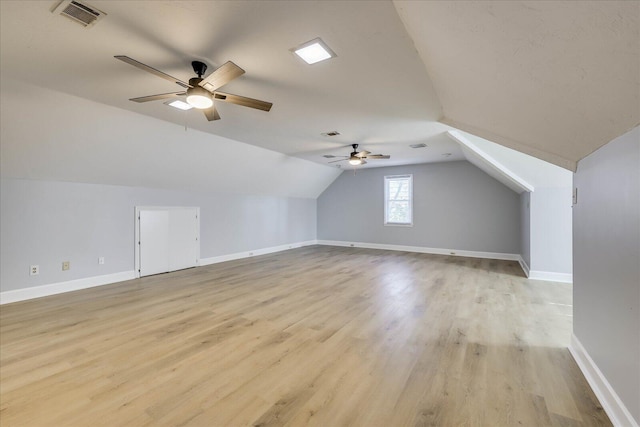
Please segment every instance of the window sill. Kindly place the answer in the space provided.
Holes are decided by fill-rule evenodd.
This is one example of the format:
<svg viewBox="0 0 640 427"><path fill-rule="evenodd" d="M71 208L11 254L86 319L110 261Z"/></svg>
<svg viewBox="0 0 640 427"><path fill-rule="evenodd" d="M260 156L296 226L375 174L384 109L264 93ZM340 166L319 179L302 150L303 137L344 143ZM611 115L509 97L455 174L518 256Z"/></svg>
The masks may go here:
<svg viewBox="0 0 640 427"><path fill-rule="evenodd" d="M413 223L406 223L408 224L402 223L384 223L384 226L402 227L413 227Z"/></svg>

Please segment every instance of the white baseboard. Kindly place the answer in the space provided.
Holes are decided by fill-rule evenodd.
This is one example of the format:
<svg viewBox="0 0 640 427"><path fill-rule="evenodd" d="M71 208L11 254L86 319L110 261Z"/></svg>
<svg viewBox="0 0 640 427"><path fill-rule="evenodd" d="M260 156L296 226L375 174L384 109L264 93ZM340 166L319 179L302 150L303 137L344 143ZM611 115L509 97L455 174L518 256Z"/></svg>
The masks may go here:
<svg viewBox="0 0 640 427"><path fill-rule="evenodd" d="M479 258L517 261L521 258L519 254L500 253L473 251L450 249L435 248L412 246L385 244L341 241L318 240L317 244L323 245L349 247L376 249L411 252L422 253L468 257Z"/></svg>
<svg viewBox="0 0 640 427"><path fill-rule="evenodd" d="M283 245L240 252L213 257L200 259L198 265L202 266L245 258L273 253L306 246L317 244L317 240L311 240L309 241L291 243Z"/></svg>
<svg viewBox="0 0 640 427"><path fill-rule="evenodd" d="M135 275L135 271L126 271L122 272L84 278L68 281L8 291L0 292L0 305L20 301L48 296L66 292L74 291L134 279Z"/></svg>
<svg viewBox="0 0 640 427"><path fill-rule="evenodd" d="M522 256L520 255L518 259L518 261L527 278L529 278L530 274L530 269L528 265Z"/></svg>
<svg viewBox="0 0 640 427"><path fill-rule="evenodd" d="M576 336L572 335L571 343L569 347L569 350L595 394L614 426L627 427L639 427L638 421L634 419L626 407L580 342Z"/></svg>
<svg viewBox="0 0 640 427"><path fill-rule="evenodd" d="M528 277L529 279L538 280L558 282L567 283L573 283L572 274L566 273L562 273L539 271L535 271L531 270L533 271L529 271Z"/></svg>
<svg viewBox="0 0 640 427"><path fill-rule="evenodd" d="M573 279L572 274L540 271L532 271L524 259L520 255L518 261L528 279L559 282L566 283L573 283Z"/></svg>
<svg viewBox="0 0 640 427"><path fill-rule="evenodd" d="M0 305L15 302L42 297L114 283L134 279L136 278L135 270L99 276L90 277L63 282L20 289L0 292ZM206 265L248 257L278 252L310 245L317 244L317 240L309 240L311 241L298 242L272 247L258 249L244 252L225 255L209 258L200 258L198 265Z"/></svg>
<svg viewBox="0 0 640 427"><path fill-rule="evenodd" d="M520 254L499 253L438 248L385 244L357 242L322 240L318 240L317 244L324 245L388 250L447 255L477 258L518 261L526 276L530 279L560 282L568 283L572 283L572 274L559 273L539 271L531 271L529 267Z"/></svg>

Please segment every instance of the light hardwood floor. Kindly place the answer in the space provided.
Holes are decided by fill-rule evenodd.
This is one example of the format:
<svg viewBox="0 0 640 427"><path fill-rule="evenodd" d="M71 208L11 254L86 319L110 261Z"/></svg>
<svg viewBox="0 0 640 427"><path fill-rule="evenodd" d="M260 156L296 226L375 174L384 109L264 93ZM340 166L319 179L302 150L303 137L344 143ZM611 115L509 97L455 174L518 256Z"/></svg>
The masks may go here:
<svg viewBox="0 0 640 427"><path fill-rule="evenodd" d="M348 248L315 246L151 277L0 307L0 424L4 426L309 426L548 426L611 425L567 349L571 331L571 285L526 280L517 263L513 262Z"/></svg>

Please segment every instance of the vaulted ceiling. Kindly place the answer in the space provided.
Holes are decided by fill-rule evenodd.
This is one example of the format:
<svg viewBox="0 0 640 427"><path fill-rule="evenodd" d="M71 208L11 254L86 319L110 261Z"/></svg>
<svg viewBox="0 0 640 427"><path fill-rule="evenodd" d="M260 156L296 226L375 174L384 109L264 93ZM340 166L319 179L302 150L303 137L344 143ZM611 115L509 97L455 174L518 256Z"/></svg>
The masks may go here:
<svg viewBox="0 0 640 427"><path fill-rule="evenodd" d="M613 139L640 124L640 1L407 1L395 0L396 7L411 36L431 78L443 108L442 122L573 170L577 161Z"/></svg>
<svg viewBox="0 0 640 427"><path fill-rule="evenodd" d="M353 142L368 150L392 155L390 160L370 161L368 167L464 159L459 146L446 136L446 131L458 128L573 170L578 160L640 122L640 2L611 2L303 1L122 1L91 0L87 2L108 15L89 30L52 12L59 1L0 1L0 68L2 80L2 176L73 180L112 183L170 186L172 176L150 178L171 160L185 181L203 180L213 172L207 165L231 164L250 172L261 171L304 181L302 170L321 177L309 193L295 189L281 193L314 196L339 173L324 155L347 155ZM224 87L224 91L274 102L269 113L228 104L218 105L222 120L208 123L198 111L181 112L158 102L135 104L127 98L180 90L178 86L114 59L113 55L127 55L185 81L194 76L190 63L195 59L205 62L211 71L231 59L247 72ZM337 57L309 67L288 50L319 36L337 53ZM144 157L150 170L144 176L123 166L122 158L111 154L126 151L132 156ZM199 142L175 147L166 139L167 129L163 122L184 130ZM141 123L129 141L125 127L115 132L124 109ZM275 157L263 151L227 148L229 140L277 153ZM82 111L82 124L65 114L66 103L73 112ZM82 151L77 149L81 137L91 142ZM103 176L93 176L100 161L104 166ZM341 135L327 138L321 133L337 130ZM43 153L58 156L54 165ZM91 135L91 128L100 128L101 136ZM422 143L428 146L417 150L408 146ZM289 159L285 168L278 153ZM38 88L46 88L39 101Z"/></svg>

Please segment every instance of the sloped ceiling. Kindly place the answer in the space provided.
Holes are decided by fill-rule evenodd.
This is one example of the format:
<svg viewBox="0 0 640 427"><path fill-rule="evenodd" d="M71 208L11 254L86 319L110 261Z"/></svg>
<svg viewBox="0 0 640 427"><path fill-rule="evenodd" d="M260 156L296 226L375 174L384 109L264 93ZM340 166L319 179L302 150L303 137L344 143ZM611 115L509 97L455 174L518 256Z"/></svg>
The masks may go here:
<svg viewBox="0 0 640 427"><path fill-rule="evenodd" d="M455 130L448 132L448 136L459 143L467 160L514 191L520 193L524 191L532 192L537 188L571 188L573 183L573 172L539 159L491 142L479 137L462 131Z"/></svg>
<svg viewBox="0 0 640 427"><path fill-rule="evenodd" d="M441 116L440 104L422 64L391 1L120 1L86 0L108 15L89 30L51 11L58 1L0 1L1 61L2 75L25 82L174 123L180 126L246 143L335 168L323 155L348 155L353 142L372 152L392 155L390 160L369 162L365 167L462 159L462 153L444 134L450 127L437 121ZM270 113L223 103L218 106L222 120L208 123L199 111L183 112L164 105L161 101L142 104L130 102L128 98L182 90L178 86L114 59L113 55L127 55L185 81L194 76L190 61L202 60L209 66L208 73L231 59L247 72L224 87L223 91L274 102ZM289 49L319 36L339 55L332 60L309 66L291 53ZM409 144L426 143L429 149L411 150ZM320 135L333 130L340 131L340 136L329 138Z"/></svg>
<svg viewBox="0 0 640 427"><path fill-rule="evenodd" d="M521 153L503 146L496 144L474 135L459 131L452 131L453 134L460 134L465 138L468 143L473 145L477 149L514 172L522 179L531 185L535 188L571 188L573 183L573 173L565 169L544 161Z"/></svg>
<svg viewBox="0 0 640 427"><path fill-rule="evenodd" d="M340 172L323 155L347 155L353 142L370 151L392 155L391 160L370 161L368 167L464 159L459 146L445 135L455 127L573 170L578 160L640 122L639 2L559 2L353 1L88 1L109 15L89 30L51 12L59 1L0 1L0 51L2 144L1 173L5 176L143 185L217 188L223 178L238 185L236 191L313 197ZM209 64L209 71L231 59L247 71L223 90L275 103L270 113L227 104L218 105L223 120L208 123L198 111L180 112L159 102L138 104L127 101L131 97L175 91L179 87L114 59L119 54L128 55L186 81L193 76L190 63L194 58ZM339 55L334 59L311 66L302 63L288 49L319 36ZM328 139L320 133L338 130L342 135ZM408 148L417 143L427 144L425 149Z"/></svg>
<svg viewBox="0 0 640 427"><path fill-rule="evenodd" d="M288 197L317 198L332 181L340 174L338 170L262 148L192 129L186 129L172 123L98 103L74 96L2 78L0 136L0 153L2 176L16 178L91 183L218 193L269 195Z"/></svg>
<svg viewBox="0 0 640 427"><path fill-rule="evenodd" d="M459 143L465 156L468 161L512 190L518 193L535 191L535 187L530 183L525 180L502 162L499 161L485 151L480 149L466 137L469 135L459 131L448 131L449 137ZM523 154L523 156L531 158L531 157Z"/></svg>
<svg viewBox="0 0 640 427"><path fill-rule="evenodd" d="M640 1L412 1L394 0L395 6L424 63L443 107L442 122L573 170L577 161L640 123Z"/></svg>

